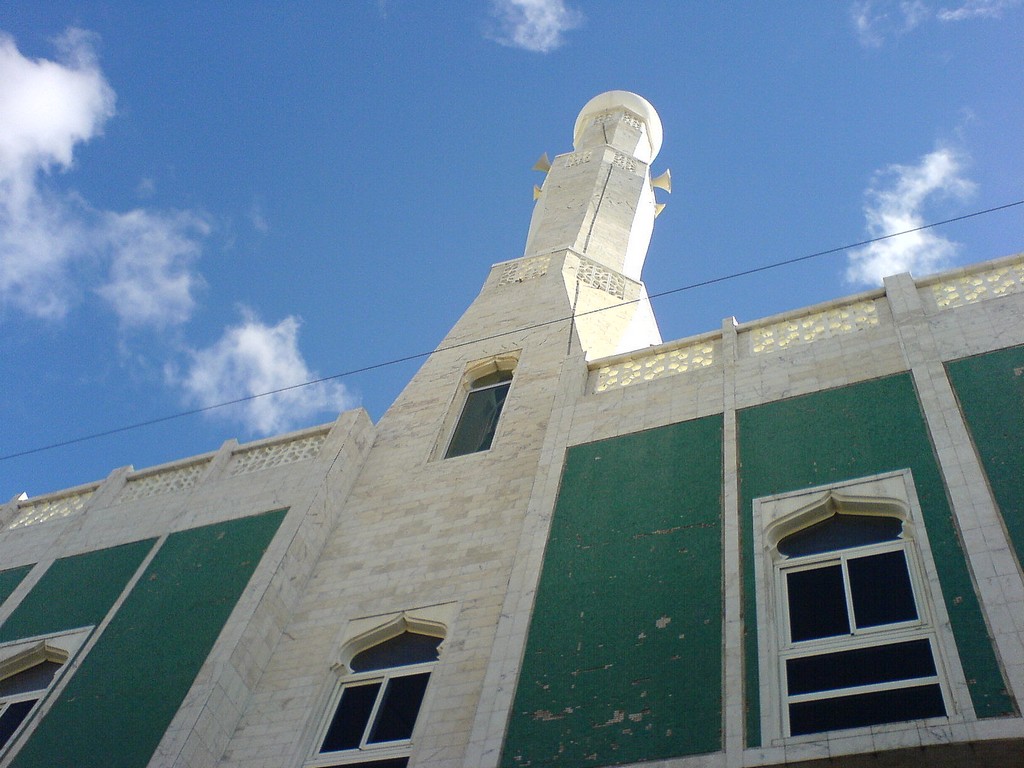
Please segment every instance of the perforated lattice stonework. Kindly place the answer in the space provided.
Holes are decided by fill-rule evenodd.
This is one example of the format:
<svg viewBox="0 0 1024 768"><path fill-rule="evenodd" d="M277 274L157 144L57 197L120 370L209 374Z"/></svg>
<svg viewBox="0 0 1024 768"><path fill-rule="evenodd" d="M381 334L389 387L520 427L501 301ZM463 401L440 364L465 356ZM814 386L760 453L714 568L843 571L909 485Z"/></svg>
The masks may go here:
<svg viewBox="0 0 1024 768"><path fill-rule="evenodd" d="M824 338L829 338L876 326L879 322L875 301L867 300L764 326L751 329L747 334L750 340L751 351L756 354L787 348L791 346L808 343Z"/></svg>
<svg viewBox="0 0 1024 768"><path fill-rule="evenodd" d="M622 299L625 297L625 278L621 275L592 262L581 260L577 273L577 279L582 283Z"/></svg>
<svg viewBox="0 0 1024 768"><path fill-rule="evenodd" d="M621 169L632 172L636 170L637 165L637 161L633 158L621 153L616 153L613 159L613 165Z"/></svg>
<svg viewBox="0 0 1024 768"><path fill-rule="evenodd" d="M624 111L621 118L623 122L635 129L638 130L642 127L642 121L638 116L626 111Z"/></svg>
<svg viewBox="0 0 1024 768"><path fill-rule="evenodd" d="M640 358L636 358L597 369L597 379L594 392L600 392L641 382L654 380L710 366L714 363L717 345L713 342L708 342L659 353Z"/></svg>
<svg viewBox="0 0 1024 768"><path fill-rule="evenodd" d="M326 433L239 451L234 455L230 475L240 475L312 459L317 456L326 439Z"/></svg>
<svg viewBox="0 0 1024 768"><path fill-rule="evenodd" d="M118 499L120 503L173 492L180 492L192 488L197 482L209 463L209 460L181 467L168 469L128 480Z"/></svg>
<svg viewBox="0 0 1024 768"><path fill-rule="evenodd" d="M550 262L550 258L546 256L542 256L513 262L505 266L497 285L503 285L521 282L543 276L547 273Z"/></svg>
<svg viewBox="0 0 1024 768"><path fill-rule="evenodd" d="M569 168L585 163L590 162L592 156L592 152L588 150L588 151L572 153L567 155L564 163L564 167Z"/></svg>
<svg viewBox="0 0 1024 768"><path fill-rule="evenodd" d="M618 122L622 122L637 130L642 127L642 119L637 115L628 111L611 110L599 114L594 117L592 125L597 126Z"/></svg>
<svg viewBox="0 0 1024 768"><path fill-rule="evenodd" d="M20 506L18 516L9 524L8 529L23 527L56 519L64 518L80 512L84 508L85 504L92 495L92 490L83 493L30 503Z"/></svg>
<svg viewBox="0 0 1024 768"><path fill-rule="evenodd" d="M1024 290L1024 262L956 277L933 284L931 288L937 307L941 309L956 307L1017 292Z"/></svg>

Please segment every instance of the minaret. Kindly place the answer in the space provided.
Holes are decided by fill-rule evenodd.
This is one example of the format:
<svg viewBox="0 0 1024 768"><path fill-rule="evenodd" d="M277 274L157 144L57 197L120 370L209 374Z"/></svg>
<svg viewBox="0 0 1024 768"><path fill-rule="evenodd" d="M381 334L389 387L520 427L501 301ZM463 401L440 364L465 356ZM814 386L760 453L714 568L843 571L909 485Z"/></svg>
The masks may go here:
<svg viewBox="0 0 1024 768"><path fill-rule="evenodd" d="M564 257L562 270L576 320L577 333L589 360L662 342L640 277L659 207L656 202L649 168L662 144L662 124L652 105L640 96L626 91L610 91L592 98L579 113L574 128L574 152L558 155L549 165L544 158L537 166L548 173L542 188L534 191L537 198L523 258ZM666 173L653 183L669 191L669 178Z"/></svg>

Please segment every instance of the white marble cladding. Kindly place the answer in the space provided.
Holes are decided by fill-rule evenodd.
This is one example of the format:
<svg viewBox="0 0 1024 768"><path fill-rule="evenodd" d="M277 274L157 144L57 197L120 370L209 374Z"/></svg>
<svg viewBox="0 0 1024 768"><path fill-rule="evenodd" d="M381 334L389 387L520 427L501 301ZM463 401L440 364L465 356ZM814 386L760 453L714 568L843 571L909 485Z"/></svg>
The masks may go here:
<svg viewBox="0 0 1024 768"><path fill-rule="evenodd" d="M940 310L962 306L993 298L1024 291L1024 257L1018 255L986 268L960 271L943 277L922 287L922 299L934 309Z"/></svg>
<svg viewBox="0 0 1024 768"><path fill-rule="evenodd" d="M621 299L625 299L626 279L623 275L580 256L580 262L577 272L577 279L582 283Z"/></svg>
<svg viewBox="0 0 1024 768"><path fill-rule="evenodd" d="M19 506L19 512L8 526L9 530L70 516L81 511L93 493L92 489L84 492L30 502Z"/></svg>
<svg viewBox="0 0 1024 768"><path fill-rule="evenodd" d="M595 378L594 391L599 392L631 385L635 383L649 381L710 366L714 363L720 344L719 339L708 339L671 349L662 349L650 354L628 358L599 367L594 372Z"/></svg>
<svg viewBox="0 0 1024 768"><path fill-rule="evenodd" d="M550 256L539 256L510 262L504 267L498 282L498 286L521 282L546 275L550 264Z"/></svg>
<svg viewBox="0 0 1024 768"><path fill-rule="evenodd" d="M876 300L868 299L825 309L805 315L749 329L746 333L751 353L758 354L787 348L796 344L804 344L877 326L879 322Z"/></svg>
<svg viewBox="0 0 1024 768"><path fill-rule="evenodd" d="M209 459L206 460L182 466L178 466L130 477L118 497L118 502L122 503L167 493L184 491L193 488L209 464Z"/></svg>
<svg viewBox="0 0 1024 768"><path fill-rule="evenodd" d="M317 456L327 437L327 432L322 433L236 451L232 458L229 474L235 476L312 459Z"/></svg>

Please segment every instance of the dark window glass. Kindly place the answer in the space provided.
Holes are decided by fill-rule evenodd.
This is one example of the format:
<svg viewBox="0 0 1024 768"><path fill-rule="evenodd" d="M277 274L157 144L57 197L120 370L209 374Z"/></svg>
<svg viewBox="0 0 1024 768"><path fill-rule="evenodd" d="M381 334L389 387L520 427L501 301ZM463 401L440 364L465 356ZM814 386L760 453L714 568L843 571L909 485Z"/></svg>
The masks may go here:
<svg viewBox="0 0 1024 768"><path fill-rule="evenodd" d="M380 686L380 682L371 684L350 686L345 688L320 750L321 753L358 748L368 723Z"/></svg>
<svg viewBox="0 0 1024 768"><path fill-rule="evenodd" d="M375 761L371 760L357 762L355 763L347 762L329 768L407 768L409 757L399 757Z"/></svg>
<svg viewBox="0 0 1024 768"><path fill-rule="evenodd" d="M942 716L946 714L941 692L938 683L901 689L882 691L790 704L790 734L797 735Z"/></svg>
<svg viewBox="0 0 1024 768"><path fill-rule="evenodd" d="M898 539L902 530L902 521L897 517L835 514L826 519L799 531L781 540L777 548L781 554L792 557L816 554L889 541Z"/></svg>
<svg viewBox="0 0 1024 768"><path fill-rule="evenodd" d="M4 747L27 716L38 700L35 699L16 702L9 705L0 716L0 748Z"/></svg>
<svg viewBox="0 0 1024 768"><path fill-rule="evenodd" d="M850 634L844 585L841 567L839 564L805 570L787 572L787 584L791 637L794 642L812 639Z"/></svg>
<svg viewBox="0 0 1024 768"><path fill-rule="evenodd" d="M429 678L429 672L393 678L389 681L367 743L378 743L411 738L413 729Z"/></svg>
<svg viewBox="0 0 1024 768"><path fill-rule="evenodd" d="M936 673L929 642L923 639L907 642L824 654L787 660L786 665L789 694L794 695L932 676Z"/></svg>
<svg viewBox="0 0 1024 768"><path fill-rule="evenodd" d="M34 666L0 681L0 697L7 697L12 695L34 691L43 691L49 687L57 671L61 668L62 664L49 661L42 661Z"/></svg>
<svg viewBox="0 0 1024 768"><path fill-rule="evenodd" d="M358 654L351 661L350 666L353 671L360 672L434 661L438 660L438 650L442 638L410 632L405 632Z"/></svg>
<svg viewBox="0 0 1024 768"><path fill-rule="evenodd" d="M491 445L502 409L511 383L511 372L499 371L474 382L474 387L469 393L446 453L446 458L488 450ZM500 382L490 387L483 383L494 376Z"/></svg>
<svg viewBox="0 0 1024 768"><path fill-rule="evenodd" d="M510 382L512 379L512 371L506 370L498 370L473 380L472 385L473 390L505 382Z"/></svg>
<svg viewBox="0 0 1024 768"><path fill-rule="evenodd" d="M847 563L856 625L861 628L912 620L918 618L905 555L901 550L850 559Z"/></svg>

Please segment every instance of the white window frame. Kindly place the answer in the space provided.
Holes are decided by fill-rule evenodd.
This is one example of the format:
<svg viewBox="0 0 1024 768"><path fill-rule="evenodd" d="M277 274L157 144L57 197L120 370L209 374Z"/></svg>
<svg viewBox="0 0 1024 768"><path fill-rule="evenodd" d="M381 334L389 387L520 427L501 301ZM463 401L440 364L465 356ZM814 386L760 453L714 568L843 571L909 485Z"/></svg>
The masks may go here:
<svg viewBox="0 0 1024 768"><path fill-rule="evenodd" d="M424 673L432 673L437 662L422 663L346 675L337 685L332 695L317 733L315 756L306 763L310 766L331 766L409 756L411 746L415 740L422 719L420 715L426 696L425 692L417 713L417 718L410 738L376 743L366 743L377 717L387 685L392 679ZM373 684L381 683L357 748L325 752L319 751L325 739L342 697L347 689Z"/></svg>
<svg viewBox="0 0 1024 768"><path fill-rule="evenodd" d="M780 631L779 678L782 695L781 709L783 734L790 735L790 705L810 701L839 699L854 695L939 684L946 712L950 711L950 697L941 677L933 624L927 612L927 602L921 599L920 579L911 540L907 539L905 530L901 530L900 538L896 540L835 550L804 556L784 557L775 552L775 572ZM821 690L816 692L790 695L788 691L787 661L796 659L865 648L875 648L917 640L927 640L936 669L936 675L879 683ZM889 552L901 552L906 563L917 618L904 621L865 627L857 627L848 567L849 560ZM789 573L813 570L833 565L840 565L844 588L849 634L795 641L791 639L787 577Z"/></svg>
<svg viewBox="0 0 1024 768"><path fill-rule="evenodd" d="M441 429L441 436L434 452L434 458L453 459L488 453L498 441L507 403L513 389L520 353L518 350L474 362L467 365L456 394L449 407ZM470 397L473 393L495 388L507 385L508 391L496 424L494 436L488 449L463 453L452 456L448 454L464 415ZM476 387L477 381L498 371L510 374L510 380Z"/></svg>
<svg viewBox="0 0 1024 768"><path fill-rule="evenodd" d="M54 696L54 692L62 688L72 669L72 662L91 631L91 627L77 629L13 641L0 645L0 681L28 670L45 661L59 662L60 666L47 686L43 688L0 697L0 716L12 704L33 699L36 703L26 714L5 744L0 749L0 758L9 756L19 749L25 735L33 730L40 714L46 710Z"/></svg>
<svg viewBox="0 0 1024 768"><path fill-rule="evenodd" d="M421 702L410 739L370 744L365 742L380 704L385 685L381 687L360 741L360 748L321 753L320 749L326 737L345 688L354 685L365 684L428 671L433 679L458 610L458 602L431 605L394 613L350 620L338 640L339 653L332 669L337 675L321 695L320 717L310 722L306 732L307 756L301 764L306 768L325 768L365 763L372 767L372 761L410 757L429 708L432 690L429 680ZM353 671L351 665L358 655L405 632L425 635L439 639L438 660L360 672Z"/></svg>
<svg viewBox="0 0 1024 768"><path fill-rule="evenodd" d="M974 710L952 632L911 472L907 469L755 499L753 505L754 566L760 688L761 732L766 745L827 740L833 730L790 737L789 704L816 698L835 698L889 688L909 688L916 684L939 683L947 717L932 719L937 723L960 723L974 718ZM918 618L896 624L859 628L849 635L791 642L785 572L893 550L903 550ZM925 638L929 643L937 675L931 677L789 696L785 664L790 659L859 648L875 647ZM847 514L898 517L903 521L900 539L803 556L783 557L777 550L778 543L789 535L830 517L837 509ZM911 720L839 731L845 735L917 728L920 721ZM848 574L843 566L844 582L848 603L850 599ZM852 607L848 605L848 621L854 622Z"/></svg>

